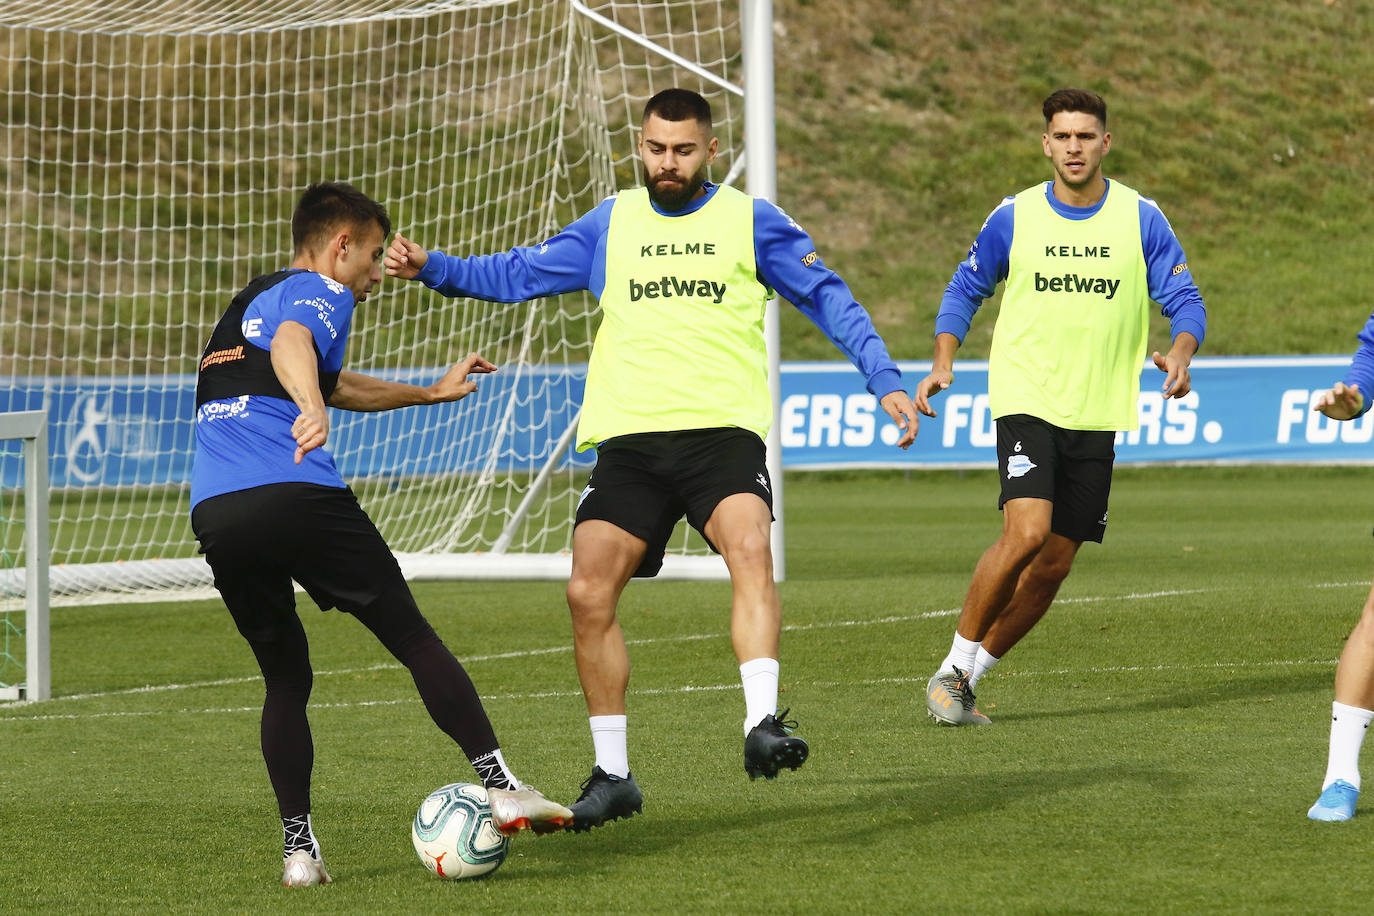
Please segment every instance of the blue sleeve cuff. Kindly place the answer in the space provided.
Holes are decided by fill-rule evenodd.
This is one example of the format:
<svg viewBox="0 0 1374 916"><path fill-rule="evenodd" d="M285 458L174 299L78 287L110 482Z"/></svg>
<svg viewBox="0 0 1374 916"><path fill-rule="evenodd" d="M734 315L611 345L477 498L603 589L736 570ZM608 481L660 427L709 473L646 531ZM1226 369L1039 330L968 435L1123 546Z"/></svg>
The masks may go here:
<svg viewBox="0 0 1374 916"><path fill-rule="evenodd" d="M1182 333L1190 333L1197 339L1199 351L1205 338L1205 322L1189 317L1181 317L1171 323L1171 339L1175 338Z"/></svg>
<svg viewBox="0 0 1374 916"><path fill-rule="evenodd" d="M961 315L943 312L937 316L935 327L935 335L937 336L942 333L948 333L953 335L962 343L970 327L970 322Z"/></svg>
<svg viewBox="0 0 1374 916"><path fill-rule="evenodd" d="M901 380L901 374L899 369L892 367L878 370L868 382L867 389L879 399L895 391L904 390Z"/></svg>
<svg viewBox="0 0 1374 916"><path fill-rule="evenodd" d="M428 259L415 278L429 288L434 289L443 282L445 274L445 263L448 255L441 251L435 250L428 252Z"/></svg>

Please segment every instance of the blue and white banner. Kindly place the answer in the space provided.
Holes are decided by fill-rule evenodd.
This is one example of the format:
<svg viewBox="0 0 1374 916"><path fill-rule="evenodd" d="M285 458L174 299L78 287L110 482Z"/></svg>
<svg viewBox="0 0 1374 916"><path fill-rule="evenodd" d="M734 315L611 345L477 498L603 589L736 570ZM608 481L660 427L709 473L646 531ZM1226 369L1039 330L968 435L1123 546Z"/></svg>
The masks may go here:
<svg viewBox="0 0 1374 916"><path fill-rule="evenodd" d="M1283 462L1374 463L1374 411L1356 421L1338 422L1310 409L1313 398L1342 377L1350 357L1254 357L1250 358L1199 358L1191 364L1192 392L1182 399L1164 399L1161 392L1164 376L1150 361L1142 368L1137 431L1116 435L1117 463L1197 462L1218 463ZM922 417L917 441L906 453L894 448L900 434L851 366L831 363L784 363L779 431L785 469L815 469L854 467L992 467L996 465L994 425L988 407L986 362L956 362L954 385L931 400L938 417ZM901 363L904 381L910 390L931 370L928 362Z"/></svg>
<svg viewBox="0 0 1374 916"><path fill-rule="evenodd" d="M370 413L331 411L330 449L345 479L422 476L471 471L520 472L542 467L571 423L581 401L586 365L537 367L478 377L479 392L461 401L429 407ZM0 411L47 410L49 417L50 482L54 488L189 485L194 432L196 376L168 376L18 378L0 397ZM404 369L374 373L380 377L424 385L439 376L443 369ZM0 463L0 485L11 487L19 483L19 461ZM563 454L560 464L591 467L596 457L590 452ZM451 435L458 412L467 412L461 436Z"/></svg>
<svg viewBox="0 0 1374 916"><path fill-rule="evenodd" d="M1343 376L1349 357L1198 358L1191 367L1193 392L1181 400L1162 399L1163 374L1148 363L1141 371L1140 430L1117 435L1117 461L1123 463L1192 462L1374 463L1374 411L1355 422L1335 422L1311 410L1311 399ZM331 447L346 478L476 471L521 472L541 468L570 423L581 398L585 366L577 364L483 377L478 395L455 404L372 414L337 414ZM971 468L995 466L995 430L988 408L986 362L956 362L954 386L931 400L939 416L922 418L916 443L905 453L894 447L899 433L848 363L784 363L778 431L786 469L886 467ZM0 398L0 411L46 409L49 414L50 477L54 488L184 484L189 481L193 427L194 375L83 378L18 378ZM458 444L445 438L451 411L483 411ZM912 387L929 372L929 362L902 363L905 384ZM0 486L18 485L18 462L5 461ZM595 456L568 452L560 460L589 468ZM412 380L434 378L438 369L387 374Z"/></svg>

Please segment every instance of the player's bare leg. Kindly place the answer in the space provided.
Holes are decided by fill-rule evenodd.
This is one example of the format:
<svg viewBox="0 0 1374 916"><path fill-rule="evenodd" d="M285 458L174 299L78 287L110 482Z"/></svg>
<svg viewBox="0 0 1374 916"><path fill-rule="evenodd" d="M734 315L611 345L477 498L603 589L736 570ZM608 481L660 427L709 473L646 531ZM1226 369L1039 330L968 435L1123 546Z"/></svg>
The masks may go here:
<svg viewBox="0 0 1374 916"><path fill-rule="evenodd" d="M761 776L771 779L783 768L796 769L804 762L810 750L806 742L788 731L795 723L785 722L787 711L777 712L779 638L781 625L780 601L774 580L770 538L771 514L766 503L754 493L738 493L725 498L714 509L703 531L722 556L730 572L732 587L731 636L740 669L746 700L744 768L751 779Z"/></svg>
<svg viewBox="0 0 1374 916"><path fill-rule="evenodd" d="M1363 607L1360 619L1348 639L1340 656L1335 678L1335 700L1344 704L1367 709L1374 708L1374 589L1372 589Z"/></svg>
<svg viewBox="0 0 1374 916"><path fill-rule="evenodd" d="M1045 614L1070 571L1081 543L1052 533L1021 574L1012 597L981 640L982 648L998 660L1027 634Z"/></svg>
<svg viewBox="0 0 1374 916"><path fill-rule="evenodd" d="M1007 501L1003 507L1003 531L1000 537L979 559L961 610L957 633L974 642L981 641L1011 601L1021 575L1050 537L1050 526L1053 504L1047 500L1031 498L1020 498Z"/></svg>
<svg viewBox="0 0 1374 916"><path fill-rule="evenodd" d="M1003 532L997 541L986 550L977 563L961 612L953 649L927 684L926 705L928 714L939 723L949 725L987 724L990 720L977 709L969 678L978 646L998 618L1011 602L1023 571L1029 566L1049 538L1053 504L1048 500L1033 498L1016 498L1003 504ZM955 658L960 647L967 658Z"/></svg>
<svg viewBox="0 0 1374 916"><path fill-rule="evenodd" d="M752 659L764 657L778 658L781 606L774 580L770 538L771 514L763 500L750 492L728 496L717 505L704 527L706 535L721 554L730 573L732 588L731 636L737 660L742 664Z"/></svg>
<svg viewBox="0 0 1374 916"><path fill-rule="evenodd" d="M1308 817L1315 820L1342 821L1353 818L1360 789L1359 756L1364 738L1374 714L1374 589L1370 590L1360 618L1342 650L1336 671L1327 767L1321 795L1309 810Z"/></svg>
<svg viewBox="0 0 1374 916"><path fill-rule="evenodd" d="M626 700L630 666L628 653L615 611L621 594L642 559L646 546L643 540L606 521L592 519L578 524L574 530L572 568L566 594L573 627L575 661L588 710L597 761L578 801L572 805L574 831L583 831L642 810L642 794L629 771L627 745Z"/></svg>
<svg viewBox="0 0 1374 916"><path fill-rule="evenodd" d="M629 657L616 615L618 600L644 553L645 541L608 522L589 519L577 525L573 540L572 570L566 593L572 620L575 659L589 715L623 715L629 676Z"/></svg>

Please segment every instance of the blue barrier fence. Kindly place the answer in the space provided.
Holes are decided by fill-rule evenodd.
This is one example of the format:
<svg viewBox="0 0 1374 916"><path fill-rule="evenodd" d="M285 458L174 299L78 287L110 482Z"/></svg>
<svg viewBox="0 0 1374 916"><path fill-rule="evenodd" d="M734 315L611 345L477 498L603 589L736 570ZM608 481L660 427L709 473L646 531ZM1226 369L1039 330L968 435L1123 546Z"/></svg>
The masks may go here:
<svg viewBox="0 0 1374 916"><path fill-rule="evenodd" d="M1159 391L1164 376L1150 364L1142 368L1139 431L1117 435L1117 462L1314 463L1374 463L1374 411L1355 422L1337 423L1309 409L1312 397L1341 378L1349 357L1203 358L1192 363L1193 392L1185 399L1165 401ZM585 366L577 365L485 377L478 395L455 404L374 414L339 414L336 419L332 448L346 477L457 472L490 465L503 471L530 471L543 464L580 403ZM932 401L940 416L922 419L917 443L906 453L894 448L899 433L847 363L785 363L782 368L779 431L785 469L882 467L914 468L991 467L995 464L995 434L987 403L985 362L957 362L955 385ZM12 379L0 410L48 410L51 485L61 487L180 484L189 481L195 379L189 376ZM445 440L446 411L486 410L480 422L468 426L463 449ZM491 407L513 399L524 422L507 425ZM929 372L929 362L900 364L909 387ZM410 380L434 377L432 369L390 374ZM562 460L590 467L591 453L565 455ZM18 485L6 468L3 486Z"/></svg>

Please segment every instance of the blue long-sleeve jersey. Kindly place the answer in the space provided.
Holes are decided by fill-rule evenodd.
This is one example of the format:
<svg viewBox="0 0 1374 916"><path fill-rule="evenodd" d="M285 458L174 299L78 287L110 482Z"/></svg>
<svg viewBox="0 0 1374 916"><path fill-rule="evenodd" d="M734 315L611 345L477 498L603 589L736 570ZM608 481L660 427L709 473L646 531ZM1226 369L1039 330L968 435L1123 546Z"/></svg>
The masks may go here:
<svg viewBox="0 0 1374 916"><path fill-rule="evenodd" d="M902 388L900 372L890 357L866 310L858 303L846 283L820 259L808 234L777 206L765 199L755 199L753 209L756 270L761 281L808 316L866 378L868 390L879 398ZM540 245L520 247L501 253L458 258L434 250L416 279L445 296L466 296L490 301L515 302L587 289L599 299L605 284L607 235L615 197L609 198ZM718 188L707 182L705 194L677 212L657 211L668 216L684 216L702 208Z"/></svg>
<svg viewBox="0 0 1374 916"><path fill-rule="evenodd" d="M968 256L956 269L943 297L936 321L935 334L951 333L962 343L974 315L983 302L1008 275L1010 253L1014 229L1014 197L1007 197L989 215L970 249ZM1139 205L1141 236L1150 298L1160 305L1162 314L1170 318L1172 338L1183 332L1191 333L1201 346L1206 331L1206 312L1204 303L1188 268L1184 252L1167 219L1154 201L1142 196ZM1087 208L1069 206L1057 200L1051 190L1052 182L1045 182L1045 195L1055 212L1068 219L1086 219L1099 212L1112 186L1108 180L1108 188L1101 201Z"/></svg>

